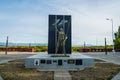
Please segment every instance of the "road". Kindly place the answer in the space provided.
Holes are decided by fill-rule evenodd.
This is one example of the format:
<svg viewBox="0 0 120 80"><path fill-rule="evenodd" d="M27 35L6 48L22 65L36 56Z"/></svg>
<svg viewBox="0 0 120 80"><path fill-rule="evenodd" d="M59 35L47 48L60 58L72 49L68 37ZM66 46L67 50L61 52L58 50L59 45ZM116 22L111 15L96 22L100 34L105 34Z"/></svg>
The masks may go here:
<svg viewBox="0 0 120 80"><path fill-rule="evenodd" d="M105 61L108 62L120 65L120 53L119 52L115 53L110 52L109 51L107 55L105 55L105 52L93 52L95 53L90 52L88 53L82 53L82 54L90 56L94 58L95 59L100 59Z"/></svg>
<svg viewBox="0 0 120 80"><path fill-rule="evenodd" d="M11 60L19 59L23 59L30 56L37 54L37 53L23 52L10 52L6 55L5 56L4 52L0 52L0 64L3 63L5 63Z"/></svg>

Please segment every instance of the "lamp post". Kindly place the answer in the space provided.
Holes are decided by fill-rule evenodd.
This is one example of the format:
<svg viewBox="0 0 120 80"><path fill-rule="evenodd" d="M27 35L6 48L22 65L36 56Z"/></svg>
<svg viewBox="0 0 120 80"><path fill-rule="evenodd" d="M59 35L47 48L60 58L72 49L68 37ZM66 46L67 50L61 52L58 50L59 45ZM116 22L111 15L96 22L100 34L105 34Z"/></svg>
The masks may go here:
<svg viewBox="0 0 120 80"><path fill-rule="evenodd" d="M110 20L112 24L112 42L113 48L112 52L115 53L114 46L114 36L113 25L113 19L111 18L112 19L107 18L106 20Z"/></svg>

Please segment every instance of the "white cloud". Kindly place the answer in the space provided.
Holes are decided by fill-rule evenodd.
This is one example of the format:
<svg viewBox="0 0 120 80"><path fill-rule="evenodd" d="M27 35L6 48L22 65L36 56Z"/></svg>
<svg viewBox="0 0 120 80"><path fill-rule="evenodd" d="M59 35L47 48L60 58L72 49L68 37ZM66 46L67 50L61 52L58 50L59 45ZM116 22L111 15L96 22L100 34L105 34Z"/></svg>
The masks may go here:
<svg viewBox="0 0 120 80"><path fill-rule="evenodd" d="M47 0L49 1L41 0L36 0L33 4L32 2L27 0L28 1L23 1L23 2L12 5L8 5L12 11L7 13L7 11L1 13L6 13L4 14L0 14L0 20L5 21L8 25L3 24L8 30L4 29L0 32L5 35L9 34L11 37L11 35L15 38L11 40L14 41L26 41L30 40L32 43L32 41L47 42L48 36L48 15L51 14L65 14L72 15L72 38L73 44L83 44L84 40L85 41L89 44L95 44L96 42L96 38L98 39L99 43L98 42L99 45L104 44L104 38L106 37L108 40L108 44L110 44L112 43L111 36L111 22L104 19L109 18L113 18L114 22L114 31L116 31L119 25L120 20L119 15L120 14L119 7L120 1L118 0L111 0L107 1L103 0L90 0L92 1L86 0L67 0L63 1L59 0ZM15 39L17 36L17 34L20 38ZM28 38L21 39L23 36ZM11 31L8 31L10 30L11 28ZM6 7L7 9L7 4Z"/></svg>

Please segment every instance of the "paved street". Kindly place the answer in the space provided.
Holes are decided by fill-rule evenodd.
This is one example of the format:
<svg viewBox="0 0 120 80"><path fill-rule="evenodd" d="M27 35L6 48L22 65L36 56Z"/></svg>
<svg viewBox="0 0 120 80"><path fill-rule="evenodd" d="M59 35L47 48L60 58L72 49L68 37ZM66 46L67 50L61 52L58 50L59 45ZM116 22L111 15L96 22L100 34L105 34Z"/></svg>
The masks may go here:
<svg viewBox="0 0 120 80"><path fill-rule="evenodd" d="M4 80L3 79L0 75L0 80Z"/></svg>
<svg viewBox="0 0 120 80"><path fill-rule="evenodd" d="M10 52L6 55L5 56L4 52L0 52L0 64L3 63L5 63L11 60L19 59L23 59L29 56L31 56L37 53L22 52Z"/></svg>
<svg viewBox="0 0 120 80"><path fill-rule="evenodd" d="M120 72L114 77L113 78L112 80L120 80Z"/></svg>
<svg viewBox="0 0 120 80"><path fill-rule="evenodd" d="M90 52L88 53L82 53L82 54L90 56L94 58L95 59L100 59L105 61L108 62L120 65L120 53L116 53L108 52L108 54L106 56L104 52L96 52L94 53Z"/></svg>

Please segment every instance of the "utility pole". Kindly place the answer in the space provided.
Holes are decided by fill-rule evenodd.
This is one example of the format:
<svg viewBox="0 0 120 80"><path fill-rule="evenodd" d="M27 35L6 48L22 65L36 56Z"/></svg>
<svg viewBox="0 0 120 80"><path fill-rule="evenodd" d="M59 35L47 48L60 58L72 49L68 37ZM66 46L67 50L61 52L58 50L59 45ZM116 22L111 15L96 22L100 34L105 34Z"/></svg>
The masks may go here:
<svg viewBox="0 0 120 80"><path fill-rule="evenodd" d="M7 35L6 44L6 48L5 55L7 55L8 47L8 37Z"/></svg>
<svg viewBox="0 0 120 80"><path fill-rule="evenodd" d="M106 37L105 40L105 55L107 55L107 46Z"/></svg>
<svg viewBox="0 0 120 80"><path fill-rule="evenodd" d="M31 47L31 43L29 43L29 49Z"/></svg>
<svg viewBox="0 0 120 80"><path fill-rule="evenodd" d="M86 42L84 40L84 50L86 47Z"/></svg>

